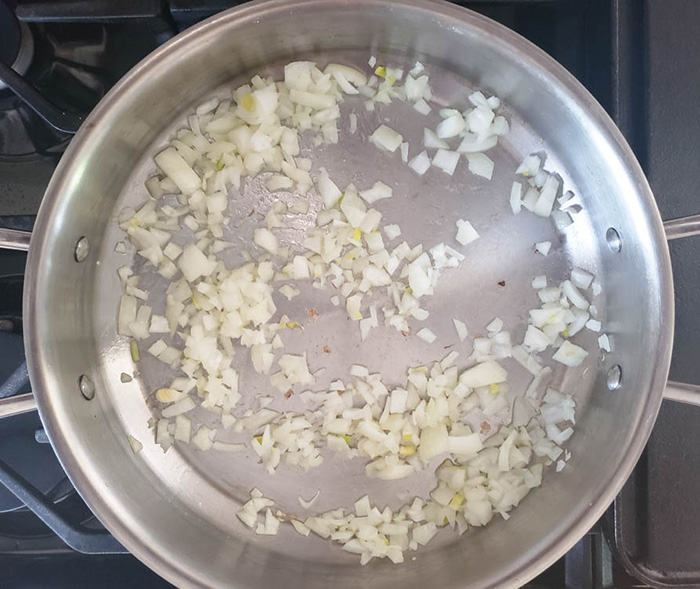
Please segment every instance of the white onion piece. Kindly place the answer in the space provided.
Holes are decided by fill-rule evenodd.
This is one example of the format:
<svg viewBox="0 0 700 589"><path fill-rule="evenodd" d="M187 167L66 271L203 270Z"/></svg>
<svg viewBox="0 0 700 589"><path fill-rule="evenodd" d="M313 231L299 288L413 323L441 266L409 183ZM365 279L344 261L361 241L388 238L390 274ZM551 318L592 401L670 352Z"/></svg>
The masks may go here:
<svg viewBox="0 0 700 589"><path fill-rule="evenodd" d="M496 316L486 327L487 331L490 332L500 332L504 325L503 320L497 317Z"/></svg>
<svg viewBox="0 0 700 589"><path fill-rule="evenodd" d="M471 224L470 222L462 219L456 221L457 227L457 234L455 238L461 245L466 245L474 241L480 237L478 233Z"/></svg>
<svg viewBox="0 0 700 589"><path fill-rule="evenodd" d="M569 225L573 224L573 220L568 212L563 211L559 210L553 210L551 213L551 217L554 221L555 225L559 231L564 231Z"/></svg>
<svg viewBox="0 0 700 589"><path fill-rule="evenodd" d="M423 115L429 115L432 110L429 104L422 98L415 102L413 108L418 112Z"/></svg>
<svg viewBox="0 0 700 589"><path fill-rule="evenodd" d="M464 371L459 378L459 382L470 388L476 388L500 383L505 381L508 373L496 361L486 361Z"/></svg>
<svg viewBox="0 0 700 589"><path fill-rule="evenodd" d="M598 342L600 349L605 351L607 352L611 352L612 348L610 340L608 335L607 334L603 334L598 338Z"/></svg>
<svg viewBox="0 0 700 589"><path fill-rule="evenodd" d="M157 166L177 185L179 190L186 194L192 194L201 187L201 179L175 148L169 147L154 157Z"/></svg>
<svg viewBox="0 0 700 589"><path fill-rule="evenodd" d="M460 157L460 153L443 149L438 149L432 160L431 164L449 175L453 175Z"/></svg>
<svg viewBox="0 0 700 589"><path fill-rule="evenodd" d="M161 413L164 418L169 418L184 414L190 411L196 407L195 402L191 398L187 397L164 409Z"/></svg>
<svg viewBox="0 0 700 589"><path fill-rule="evenodd" d="M131 331L129 325L136 320L137 308L137 301L135 297L127 295L123 295L120 300L120 304L118 316L118 333L121 335L131 335Z"/></svg>
<svg viewBox="0 0 700 589"><path fill-rule="evenodd" d="M320 489L318 489L311 499L307 500L305 500L300 496L298 496L298 501L302 508L307 509L311 508L311 507L316 501L320 495Z"/></svg>
<svg viewBox="0 0 700 589"><path fill-rule="evenodd" d="M369 138L370 142L374 143L379 148L386 151L393 152L400 146L403 141L402 135L385 125L381 125Z"/></svg>
<svg viewBox="0 0 700 589"><path fill-rule="evenodd" d="M401 235L401 230L399 226L395 224L391 224L384 227L384 232L388 240L392 240L395 239Z"/></svg>
<svg viewBox="0 0 700 589"><path fill-rule="evenodd" d="M547 279L546 275L539 275L532 279L531 285L533 289L538 290L542 289L547 287Z"/></svg>
<svg viewBox="0 0 700 589"><path fill-rule="evenodd" d="M485 178L489 180L492 178L494 167L494 162L489 157L482 153L468 153L467 157L469 164L469 170L474 174Z"/></svg>
<svg viewBox="0 0 700 589"><path fill-rule="evenodd" d="M478 452L484 447L479 434L475 433L461 436L448 436L448 451L459 456L462 459L470 459L477 456Z"/></svg>
<svg viewBox="0 0 700 589"><path fill-rule="evenodd" d="M183 275L188 282L192 282L201 277L210 275L214 270L216 263L209 260L199 248L195 244L189 243L183 250L182 254L178 260L178 268L182 271Z"/></svg>
<svg viewBox="0 0 700 589"><path fill-rule="evenodd" d="M485 136L488 132L490 126L494 119L495 115L488 104L486 105L479 105L468 113L466 118L470 131L480 136Z"/></svg>
<svg viewBox="0 0 700 589"><path fill-rule="evenodd" d="M422 328L421 330L416 333L417 337L428 343L432 343L436 340L436 336L430 329L426 328Z"/></svg>
<svg viewBox="0 0 700 589"><path fill-rule="evenodd" d="M278 241L276 237L272 232L265 228L257 228L254 232L254 243L265 250L274 255L278 253Z"/></svg>
<svg viewBox="0 0 700 589"><path fill-rule="evenodd" d="M458 152L466 154L488 151L497 145L498 141L498 137L496 135L492 135L485 138L480 138L479 136L472 133L466 133L457 149Z"/></svg>
<svg viewBox="0 0 700 589"><path fill-rule="evenodd" d="M428 128L424 128L424 147L427 149L449 149L449 146L447 142L437 136L435 132Z"/></svg>
<svg viewBox="0 0 700 589"><path fill-rule="evenodd" d="M563 343L553 356L553 360L572 367L579 366L588 355L588 353L582 348L566 340Z"/></svg>
<svg viewBox="0 0 700 589"><path fill-rule="evenodd" d="M580 268L574 267L571 273L571 281L576 287L584 289L588 289L594 279L593 275L585 271Z"/></svg>
<svg viewBox="0 0 700 589"><path fill-rule="evenodd" d="M143 444L137 439L131 435L128 435L127 438L129 444L132 450L135 454L138 454L143 448Z"/></svg>
<svg viewBox="0 0 700 589"><path fill-rule="evenodd" d="M368 204L372 204L378 200L382 199L391 198L393 192L392 188L380 181L377 181L371 188L359 192L359 194Z"/></svg>
<svg viewBox="0 0 700 589"><path fill-rule="evenodd" d="M426 151L422 151L422 152L415 156L410 160L408 164L411 169L421 176L430 168L431 162L429 157Z"/></svg>
<svg viewBox="0 0 700 589"><path fill-rule="evenodd" d="M401 158L404 163L408 163L409 147L409 143L405 142L403 142L400 146L400 152Z"/></svg>
<svg viewBox="0 0 700 589"><path fill-rule="evenodd" d="M545 182L540 193L540 195L533 209L533 212L538 215L543 217L547 217L551 214L553 205L560 185L560 180L553 175L550 175Z"/></svg>
<svg viewBox="0 0 700 589"><path fill-rule="evenodd" d="M455 318L454 317L453 322L460 341L464 341L468 335L468 331L466 325L461 321Z"/></svg>
<svg viewBox="0 0 700 589"><path fill-rule="evenodd" d="M367 77L361 72L349 66L338 64L330 64L325 68L324 73L329 73L340 82L337 76L341 76L344 80L357 87L367 85ZM355 92L349 91L341 84L340 85L344 92L353 94L357 92L354 88Z"/></svg>
<svg viewBox="0 0 700 589"><path fill-rule="evenodd" d="M588 309L589 305L588 301L583 296L580 292L570 281L567 280L562 283L562 291L564 295L568 298L570 302L578 308L582 310Z"/></svg>
<svg viewBox="0 0 700 589"><path fill-rule="evenodd" d="M538 252L544 256L547 256L551 248L552 244L552 243L548 241L543 241L545 242L540 242L535 244L535 248L537 252Z"/></svg>
<svg viewBox="0 0 700 589"><path fill-rule="evenodd" d="M516 181L512 185L509 203L511 207L513 214L517 214L521 211L522 205L522 185Z"/></svg>
<svg viewBox="0 0 700 589"><path fill-rule="evenodd" d="M458 112L442 120L436 128L436 134L438 138L445 139L455 137L461 133L465 128L466 124L463 118L459 112Z"/></svg>
<svg viewBox="0 0 700 589"><path fill-rule="evenodd" d="M317 180L317 187L326 208L330 209L340 200L342 193L335 183L330 178L325 168L321 168L319 176Z"/></svg>
<svg viewBox="0 0 700 589"><path fill-rule="evenodd" d="M449 438L447 430L444 425L435 427L427 427L422 431L419 449L419 455L421 460L426 464L433 457L448 451L449 447Z"/></svg>
<svg viewBox="0 0 700 589"><path fill-rule="evenodd" d="M600 332L602 326L601 322L595 319L591 319L586 322L585 327L590 330L596 332Z"/></svg>
<svg viewBox="0 0 700 589"><path fill-rule="evenodd" d="M532 154L525 157L523 161L514 173L528 177L535 177L539 172L542 165L542 158L537 154Z"/></svg>
<svg viewBox="0 0 700 589"><path fill-rule="evenodd" d="M526 346L532 351L541 352L551 345L553 342L545 333L533 325L529 325L524 338L523 343Z"/></svg>

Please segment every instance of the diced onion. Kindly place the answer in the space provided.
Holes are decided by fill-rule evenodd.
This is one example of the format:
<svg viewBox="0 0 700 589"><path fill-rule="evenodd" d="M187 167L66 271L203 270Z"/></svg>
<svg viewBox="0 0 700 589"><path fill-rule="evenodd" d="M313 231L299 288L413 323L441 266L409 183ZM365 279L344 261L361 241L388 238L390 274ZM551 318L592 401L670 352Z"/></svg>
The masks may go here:
<svg viewBox="0 0 700 589"><path fill-rule="evenodd" d="M430 167L431 163L430 159L426 151L422 151L411 159L408 164L410 168L418 174L422 176Z"/></svg>
<svg viewBox="0 0 700 589"><path fill-rule="evenodd" d="M403 141L403 137L398 133L386 125L382 125L370 136L369 140L379 148L386 151L393 152L400 146Z"/></svg>
<svg viewBox="0 0 700 589"><path fill-rule="evenodd" d="M473 174L484 177L489 180L492 178L494 167L494 162L489 157L482 153L472 153L466 155L469 163L469 169Z"/></svg>
<svg viewBox="0 0 700 589"><path fill-rule="evenodd" d="M432 160L431 164L449 175L453 175L460 156L458 152L451 151L443 149L438 149Z"/></svg>
<svg viewBox="0 0 700 589"><path fill-rule="evenodd" d="M462 219L457 220L457 234L455 239L462 245L466 245L474 241L479 238L479 234L473 227L470 222Z"/></svg>

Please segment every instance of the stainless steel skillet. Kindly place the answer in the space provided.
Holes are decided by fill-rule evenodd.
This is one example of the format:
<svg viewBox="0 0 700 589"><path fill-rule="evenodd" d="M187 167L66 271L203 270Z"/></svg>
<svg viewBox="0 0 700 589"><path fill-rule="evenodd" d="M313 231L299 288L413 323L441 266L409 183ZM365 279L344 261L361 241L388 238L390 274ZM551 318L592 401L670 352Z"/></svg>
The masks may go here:
<svg viewBox="0 0 700 589"><path fill-rule="evenodd" d="M522 38L487 19L445 3L427 1L258 1L219 15L184 33L141 62L93 111L70 146L46 193L31 243L25 300L27 352L37 403L51 441L73 482L100 519L132 553L177 585L260 587L420 587L424 586L467 587L520 585L552 563L595 522L629 475L649 435L666 385L673 330L672 280L664 230L644 176L623 138L594 99L559 65ZM323 150L318 159L340 180L364 184L391 177L397 196L382 211L416 241L437 243L452 238L455 218L468 217L483 235L465 263L430 301L440 341L451 337L449 321L459 315L481 330L496 315L514 326L536 302L528 281L541 272L562 278L573 265L595 272L604 288L596 303L613 341L613 352L575 369L557 372L557 386L577 397L579 424L571 445L571 465L526 499L509 521L499 521L457 539L448 532L404 566L375 563L361 569L353 559L318 539L301 542L290 528L274 539L250 536L234 515L252 486L258 486L292 512L298 495L322 488L315 510L346 505L367 491L377 503L393 503L400 492L426 493L428 481L409 480L388 486L366 481L361 465L325 466L307 475L289 470L268 478L252 456L223 457L182 448L165 454L151 441L145 397L165 378L155 364L143 363L139 378L125 385L119 374L135 370L125 341L114 333L119 290L114 272L125 260L112 250L119 235L113 219L122 207L144 200L143 180L153 170L152 157L192 107L261 70L272 71L294 58L363 65L371 52L387 63L407 65L418 59L427 64L437 100L453 105L475 87L499 95L506 105L512 131L494 155L497 175L487 184L463 171L450 180L434 170L418 181L397 159L382 158L365 140L385 115L362 113L359 133L336 148ZM335 349L331 358L309 360L333 375L356 361L396 379L409 364L438 352L413 338L407 343L388 332L360 347L341 314L313 293L288 310L299 314L314 306L321 314L289 347ZM515 167L525 154L543 150L549 155L548 166L559 171L584 208L572 226L558 233L549 221L509 214L507 198ZM253 228L244 218L251 209L265 209L271 199L254 184L237 199L238 224L232 237L246 244ZM417 147L423 122L390 108L386 116ZM556 244L547 259L533 254L532 243L547 240ZM127 433L146 443L139 456L130 452ZM680 221L670 226L670 237L689 232ZM262 385L247 371L251 392ZM512 388L524 387L528 375L522 374ZM691 389L668 388L676 396ZM591 333L586 345L596 349Z"/></svg>

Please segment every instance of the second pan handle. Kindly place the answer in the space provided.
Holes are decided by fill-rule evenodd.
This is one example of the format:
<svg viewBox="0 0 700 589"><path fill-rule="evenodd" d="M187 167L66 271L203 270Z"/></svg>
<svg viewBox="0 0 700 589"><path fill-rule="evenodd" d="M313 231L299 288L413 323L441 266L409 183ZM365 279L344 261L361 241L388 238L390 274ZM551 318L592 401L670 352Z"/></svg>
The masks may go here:
<svg viewBox="0 0 700 589"><path fill-rule="evenodd" d="M676 239L700 235L700 214L691 216L668 220L664 222L664 228L667 240L670 241Z"/></svg>
<svg viewBox="0 0 700 589"><path fill-rule="evenodd" d="M700 215L690 216L664 221L664 228L667 240L670 241L676 239L700 235ZM689 404L700 406L700 386L689 384L669 381L666 386L664 393L664 399Z"/></svg>

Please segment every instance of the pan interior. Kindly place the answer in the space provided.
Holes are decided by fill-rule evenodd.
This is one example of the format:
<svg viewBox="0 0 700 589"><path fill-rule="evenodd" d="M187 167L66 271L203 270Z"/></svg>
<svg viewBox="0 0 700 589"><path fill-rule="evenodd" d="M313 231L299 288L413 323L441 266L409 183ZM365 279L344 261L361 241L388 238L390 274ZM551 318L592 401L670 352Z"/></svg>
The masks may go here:
<svg viewBox="0 0 700 589"><path fill-rule="evenodd" d="M507 201L521 155L544 149L540 140L515 113L506 111L512 132L489 154L496 163L492 181L471 174L464 158L452 178L435 167L420 178L395 154L380 153L368 138L381 123L400 130L414 154L422 151L423 127L434 128L441 119L436 109L426 118L401 101L368 113L361 98L347 97L342 107L340 143L315 149L307 139L301 155L313 159L315 171L324 166L339 187L352 183L362 190L380 179L394 187L394 197L375 205L384 214L383 223L396 223L411 246L421 242L426 250L442 242L458 247L467 257L458 268L445 271L434 295L424 299L423 306L432 314L426 324L439 336L432 345L382 325L361 343L358 324L350 320L343 306L333 306L329 298L338 292L330 284L326 290L313 289L309 283L296 283L303 293L290 302L276 292L277 317L286 314L303 328L283 332L284 353L307 353L311 372L324 369L313 390L324 390L334 380L350 381L349 367L357 363L382 374L387 386L403 386L407 369L439 360L452 351L459 351L461 364L468 367L474 336L485 335L488 323L500 316L516 342L523 340L529 310L540 305L530 283L534 277L545 273L553 284L568 278L572 264L599 274L600 265L589 216L583 212L564 235L550 221L525 212L514 216ZM164 455L148 428L151 404L158 420L160 405L152 395L179 374L144 351L161 336L156 334L139 343L143 358L136 368L131 358L128 338L115 336L114 323L120 294L115 269L129 263L142 278L141 287L149 291L154 314L164 314L166 281L137 255L135 260L113 251L115 243L125 237L119 228L111 225L102 244L96 284L96 326L101 348L111 350L103 356L105 384L121 428L146 444L140 456L164 487L185 498L202 517L232 534L241 534L242 525L232 516L254 486L273 498L283 511L304 516L297 497L311 497L320 490L313 512L350 506L366 492L376 502L396 509L415 493L427 498L436 465L411 478L390 482L366 479L363 460L343 460L330 451L322 465L309 471L283 466L269 476L251 447L240 453L200 452L191 445L176 445ZM252 243L253 229L264 223L264 215L277 198L292 203L297 194L268 191L263 173L229 192L232 221L223 237L236 243L220 255L230 269L245 264L242 251L260 252ZM297 395L287 399L270 385L268 377L254 372L247 349L238 346L234 365L239 371L243 405L236 413L257 409L256 397L269 394L275 398L269 409L304 412L308 407ZM582 332L576 341L593 351L585 363L571 371L559 364L552 385L575 396L583 413L596 378L599 355L594 332ZM437 104L467 108L466 99L476 86L436 64L428 65ZM149 197L142 183L156 171L152 158L183 123L179 121L159 138L131 179L116 208L141 205ZM292 221L290 228L279 231L280 243L301 252L306 230L321 207L320 197L310 192L311 212ZM328 550L324 542L292 542L285 532L274 548L302 555L318 544L318 558L346 562L355 558L338 550ZM367 53L306 54L303 59L350 64L367 71ZM523 393L532 376L512 358L502 362L511 376L512 396ZM456 219L469 219L482 237L463 249L455 241ZM250 443L251 432L236 433L220 429L216 440ZM251 76L244 76L210 94L224 99ZM451 319L458 318L467 323L471 336L460 342ZM193 420L216 427L218 419L198 408ZM535 242L552 241L552 252L546 257L534 251ZM358 115L358 132L349 134L348 113ZM385 62L411 67L401 56L388 54ZM179 484L174 473L188 472L188 489ZM139 372L134 382L122 383L120 374ZM554 153L546 162L549 169L559 170ZM266 70L280 80L283 66ZM605 322L605 304L600 296L600 316ZM444 542L454 541L453 533L444 533ZM270 542L251 534L251 542ZM577 189L567 177L565 187ZM423 325L414 320L414 333ZM319 316L308 316L313 308Z"/></svg>
<svg viewBox="0 0 700 589"><path fill-rule="evenodd" d="M423 22L420 35L448 35L472 57L467 65L440 45L393 41L378 52L383 63L411 68L417 56L426 64L437 104L463 107L474 88L500 95L512 130L489 154L496 164L491 182L471 174L463 160L452 178L434 168L419 178L395 155L379 152L366 138L382 123L399 130L410 145L410 157L422 150L423 127L435 128L437 108L426 118L399 102L368 113L360 100L349 98L341 105L340 144L319 149L306 142L302 154L313 159L315 172L323 165L340 187L351 182L363 189L380 180L392 185L395 197L377 204L385 223L397 223L409 244L455 244L456 219L468 219L482 236L464 249L466 261L443 275L436 291L423 305L431 314L428 324L438 337L432 346L382 325L360 344L358 326L328 300L335 291L301 287L302 294L291 302L276 297L277 308L304 327L284 335L285 353L307 352L311 370L325 369L314 389L347 377L350 364L361 364L382 375L386 384L401 385L407 367L438 360L454 349L465 367L473 340L495 316L503 319L515 342L522 342L528 310L539 305L530 280L543 273L554 283L567 278L574 265L596 274L604 292L593 300L616 348L608 355L599 354L595 333L584 331L574 340L592 353L574 370L556 366L552 386L576 397L578 426L569 446L573 455L565 472L546 474L544 486L528 496L507 521L495 521L460 538L448 530L400 568L377 562L360 569L355 557L318 538L301 539L290 526L283 526L278 537L260 537L247 530L234 514L255 486L285 511L304 516L297 496L308 498L321 490L312 512L347 507L366 493L375 504L397 507L414 495L428 496L433 468L413 477L390 483L365 478L362 460L343 461L327 453L323 465L308 472L282 465L274 475L267 474L251 449L238 453L203 452L177 444L165 454L155 443L149 420L158 415L151 395L176 374L144 351L155 338L141 342L142 361L135 367L126 338L115 335L120 289L116 269L126 264L138 268L155 313L163 313L165 280L142 266L144 260L116 253L113 246L124 237L114 221L119 211L149 198L142 183L156 171L152 158L200 103L212 96L223 97L257 72L281 76L281 66L293 59L344 63L366 71L371 37L392 27L381 2L368 4L367 14L352 21L353 41L321 42L321 47L284 45L253 68L212 59L213 83L193 74L192 88L174 80L172 54L153 61L163 67L142 97L134 91L143 71L120 90L129 99L106 118L110 127L141 124L130 131L90 131L53 186L65 188L52 211L42 213L43 224L53 215L46 242L54 236L58 247L68 247L74 237L87 234L94 247L86 264L56 263L46 269L42 284L77 283L83 295L58 303L36 286L48 310L66 313L43 343L47 351L54 340L73 342L72 348L47 352L44 361L54 368L46 378L47 400L41 402L43 415L66 467L100 517L132 551L172 580L206 585L273 586L379 586L418 587L437 580L446 587L497 584L540 555L594 504L600 512L600 494L617 471L631 468L629 454L637 452L633 434L658 406L658 396L647 398L657 370L641 358L660 356L661 372L667 369L660 316L669 312L662 299L664 270L658 258L656 217L633 162L600 120L581 118L581 95L573 99L570 88L551 90L552 74L524 59L527 44L512 36L519 49L502 45L492 31L503 31L475 16L458 31L447 25L466 14L445 8L442 18ZM584 207L571 226L559 232L550 221L526 212L513 216L507 203L515 168L526 154L546 151L547 169L557 171ZM252 232L274 199L291 200L293 194L269 192L258 177L229 192L232 221L225 236L236 244L220 256L230 268L241 264L243 250L251 250ZM285 399L251 368L246 349L239 349L235 362L246 407L253 407L256 395L274 395L273 410L304 410L298 398ZM89 403L64 385L89 372L97 384L96 398ZM505 360L512 395L521 394L532 377L513 360ZM311 216L281 231L282 241L298 247ZM191 73L214 31L206 28L185 61ZM613 393L605 387L605 373L616 364L623 365L623 386ZM406 29L419 24L418 16L389 2ZM622 251L612 251L604 237L611 226L623 237ZM461 344L451 323L454 317L466 322L471 335ZM181 97L153 102L158 81ZM302 3L286 26L294 29L314 2ZM248 441L249 435L221 430L217 440ZM534 242L552 241L552 251L545 257L533 251ZM144 447L138 455L131 454L126 435L139 439ZM358 114L358 132L348 133L349 112ZM230 53L244 43L217 38ZM121 373L135 375L134 381L122 383ZM321 37L316 23L306 35ZM198 408L202 423L214 422ZM312 192L312 210L321 206Z"/></svg>

